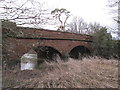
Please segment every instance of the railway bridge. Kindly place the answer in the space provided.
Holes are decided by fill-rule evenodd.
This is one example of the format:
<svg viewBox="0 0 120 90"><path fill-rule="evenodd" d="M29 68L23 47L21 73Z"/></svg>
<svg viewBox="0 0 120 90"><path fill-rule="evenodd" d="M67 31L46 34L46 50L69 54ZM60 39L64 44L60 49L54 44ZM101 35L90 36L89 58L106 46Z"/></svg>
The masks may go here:
<svg viewBox="0 0 120 90"><path fill-rule="evenodd" d="M61 56L61 57L65 55L70 57L73 58L79 58L80 55L84 56L82 55L90 54L92 50L92 45L91 47L92 41L92 36L88 35L77 34L68 32L55 31L51 30L40 29L24 27L20 27L16 26L16 23L5 21L3 23L2 21L2 26L3 48L2 53L3 51L3 57L7 58L9 60L16 60L26 53L30 51L30 50L34 50L37 54L38 58L41 57L49 59L52 59L53 56L57 54L57 55Z"/></svg>

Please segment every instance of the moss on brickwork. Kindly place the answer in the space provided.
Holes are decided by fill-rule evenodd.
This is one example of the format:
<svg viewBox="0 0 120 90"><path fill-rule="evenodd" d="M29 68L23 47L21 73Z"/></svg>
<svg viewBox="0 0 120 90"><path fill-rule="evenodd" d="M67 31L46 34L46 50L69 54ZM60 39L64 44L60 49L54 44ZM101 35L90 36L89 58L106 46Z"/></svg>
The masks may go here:
<svg viewBox="0 0 120 90"><path fill-rule="evenodd" d="M6 21L2 21L2 28L11 29L16 29L16 23L8 21L9 20L4 20Z"/></svg>

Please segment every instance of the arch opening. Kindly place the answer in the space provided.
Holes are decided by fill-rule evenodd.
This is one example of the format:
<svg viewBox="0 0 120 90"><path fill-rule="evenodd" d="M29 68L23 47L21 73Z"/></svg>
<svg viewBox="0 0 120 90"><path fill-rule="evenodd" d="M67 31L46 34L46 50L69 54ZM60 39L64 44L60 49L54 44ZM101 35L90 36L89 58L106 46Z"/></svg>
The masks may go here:
<svg viewBox="0 0 120 90"><path fill-rule="evenodd" d="M52 47L46 46L38 46L38 47L34 49L37 53L38 59L38 64L44 62L45 61L49 62L52 61L56 61L57 59L61 59L61 53L57 50Z"/></svg>
<svg viewBox="0 0 120 90"><path fill-rule="evenodd" d="M27 69L32 70L36 68L37 62L37 52L36 52L32 49L30 50L21 57L21 70L26 70Z"/></svg>
<svg viewBox="0 0 120 90"><path fill-rule="evenodd" d="M90 56L91 53L89 49L83 46L76 46L78 47L74 47L70 52L69 55L71 58L78 59L82 59L83 57Z"/></svg>

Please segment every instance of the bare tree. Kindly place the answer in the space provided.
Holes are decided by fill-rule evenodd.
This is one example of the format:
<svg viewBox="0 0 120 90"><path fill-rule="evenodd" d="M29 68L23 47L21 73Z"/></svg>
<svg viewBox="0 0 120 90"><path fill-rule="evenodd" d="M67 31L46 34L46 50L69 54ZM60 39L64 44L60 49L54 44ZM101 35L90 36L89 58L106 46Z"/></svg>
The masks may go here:
<svg viewBox="0 0 120 90"><path fill-rule="evenodd" d="M78 27L77 21L77 17L74 17L72 21L69 25L71 32L77 33L77 25Z"/></svg>
<svg viewBox="0 0 120 90"><path fill-rule="evenodd" d="M88 32L87 30L88 34L90 34L91 35L95 33L103 27L99 25L101 24L94 22L96 23L89 23L88 28Z"/></svg>
<svg viewBox="0 0 120 90"><path fill-rule="evenodd" d="M108 0L109 2L109 8L110 6L112 10L111 10L114 15L113 19L115 20L113 21L116 21L118 25L117 32L116 29L113 29L113 33L117 33L118 35L118 39L120 39L120 28L119 30L120 26L120 0Z"/></svg>
<svg viewBox="0 0 120 90"><path fill-rule="evenodd" d="M79 20L78 18L78 29L79 33L86 34L87 34L86 30L88 29L88 24L85 22L84 21L81 17Z"/></svg>
<svg viewBox="0 0 120 90"><path fill-rule="evenodd" d="M74 17L73 18L73 19L71 23L70 22L69 26L71 30L71 32L84 34L88 34L91 35L97 31L100 30L101 27L100 24L95 22L96 23L92 23L86 24L88 23L84 22L83 18L77 17L78 16Z"/></svg>
<svg viewBox="0 0 120 90"><path fill-rule="evenodd" d="M118 15L112 18L116 21L116 22L120 24L120 14L119 16L120 12L120 8L119 3L120 5L120 0L108 0L110 4L108 5L112 8L114 9L111 11L115 12L113 13ZM117 7L116 8L116 9L113 8Z"/></svg>
<svg viewBox="0 0 120 90"><path fill-rule="evenodd" d="M54 18L59 20L60 24L59 28L58 29L58 30L62 30L65 31L65 27L68 17L69 19L70 13L70 12L63 8L59 9L58 8L54 9L52 12L51 10L51 15L52 13Z"/></svg>
<svg viewBox="0 0 120 90"><path fill-rule="evenodd" d="M19 25L38 25L46 23L47 19L48 21L48 17L47 15L48 13L46 9L43 9L43 5L45 4L34 0L23 0L25 1L17 0L4 0L6 1L1 1L0 4L0 19L5 20L7 20L15 22Z"/></svg>
<svg viewBox="0 0 120 90"><path fill-rule="evenodd" d="M87 28L88 26L86 22L84 22L83 18L77 17L78 16L74 17L73 18L73 19L71 23L70 22L69 26L71 30L71 32L79 33L83 34L86 33Z"/></svg>

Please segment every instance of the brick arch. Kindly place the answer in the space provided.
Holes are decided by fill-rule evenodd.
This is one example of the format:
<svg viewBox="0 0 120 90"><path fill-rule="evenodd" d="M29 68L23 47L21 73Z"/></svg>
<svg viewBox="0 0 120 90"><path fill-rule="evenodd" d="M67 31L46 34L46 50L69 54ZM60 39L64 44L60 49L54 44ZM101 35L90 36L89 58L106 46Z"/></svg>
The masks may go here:
<svg viewBox="0 0 120 90"><path fill-rule="evenodd" d="M57 59L61 59L62 54L56 49L54 47L48 46L44 45L46 46L39 46L35 48L34 47L34 51L38 52L37 53L37 63L39 64L45 61L49 61L48 62L52 61L56 61Z"/></svg>
<svg viewBox="0 0 120 90"><path fill-rule="evenodd" d="M37 51L37 48L42 47L47 47L53 49L61 55L62 55L60 51L55 47L47 45L39 45L33 48L33 51L34 49L37 53L36 49Z"/></svg>
<svg viewBox="0 0 120 90"><path fill-rule="evenodd" d="M71 53L69 52L75 48L81 46L79 47L83 47L87 48L91 53L91 48L87 47L89 46L81 45L76 45L78 46L74 46L71 48L70 49L68 53Z"/></svg>
<svg viewBox="0 0 120 90"><path fill-rule="evenodd" d="M48 46L52 47L58 51L62 54L68 54L73 48L77 46L82 45L88 48L91 50L92 36L79 34L72 33L66 32L55 31L42 29L28 28L21 27L17 27L16 24L7 24L3 23L2 25L3 35L5 34L6 35L7 33L7 36L3 38L4 42L3 43L4 48L3 53L5 53L4 57L8 57L7 61L8 60L16 60L24 54L28 52L29 50L34 48L38 46ZM10 31L11 30L13 31L11 33L15 32L13 33L16 35L9 35ZM11 23L10 21L9 23ZM21 33L22 31L22 35ZM11 26L8 26L9 25Z"/></svg>
<svg viewBox="0 0 120 90"><path fill-rule="evenodd" d="M56 46L58 45L54 44L53 45L54 41L51 42L43 40L39 41L35 40L30 40L29 43L26 39L26 41L29 45L30 42L32 44L30 45L32 49L35 49L39 47L49 47L53 48L58 51L60 52L60 48ZM28 46L27 45L27 47L28 47Z"/></svg>
<svg viewBox="0 0 120 90"><path fill-rule="evenodd" d="M88 47L81 45L77 45L79 46L75 46L74 49L73 47L69 53L69 55L71 58L75 58L76 59L81 58L87 55L87 56L91 54L91 50L90 52L89 48L86 48Z"/></svg>
<svg viewBox="0 0 120 90"><path fill-rule="evenodd" d="M86 43L78 43L74 45L73 45L70 47L69 48L68 52L69 54L71 50L76 47L81 46L82 46L89 49L91 51L92 50L91 45L92 44Z"/></svg>

